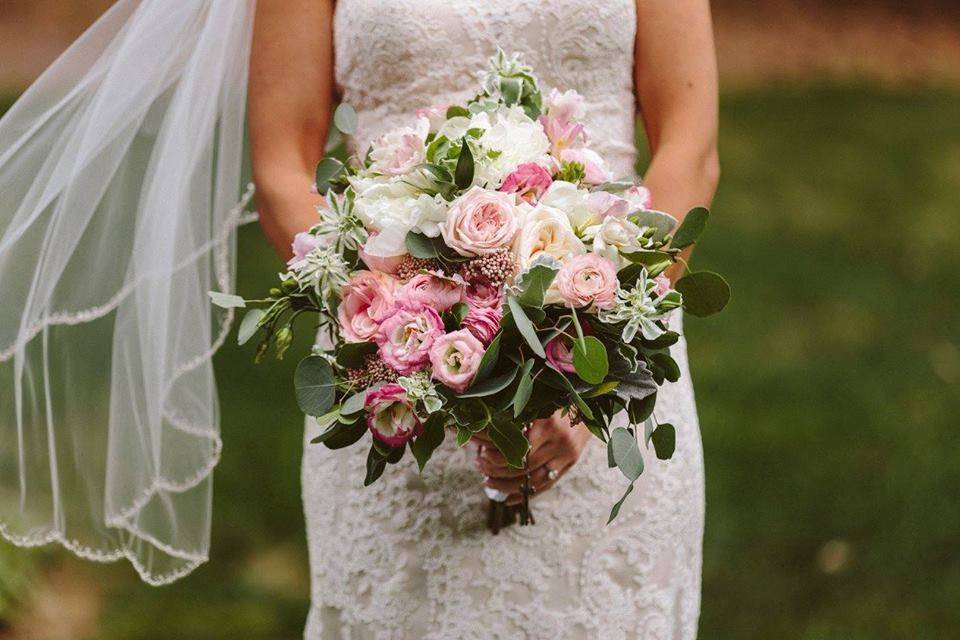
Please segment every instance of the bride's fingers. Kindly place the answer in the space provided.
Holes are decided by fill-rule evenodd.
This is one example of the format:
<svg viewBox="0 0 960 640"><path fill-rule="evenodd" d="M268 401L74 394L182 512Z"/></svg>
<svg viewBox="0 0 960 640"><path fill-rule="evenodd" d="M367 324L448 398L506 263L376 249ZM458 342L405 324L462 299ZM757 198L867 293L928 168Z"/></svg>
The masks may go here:
<svg viewBox="0 0 960 640"><path fill-rule="evenodd" d="M543 466L531 473L530 484L531 490L533 494L539 494L553 488L574 463L567 461L559 459L553 459L548 464ZM515 491L509 492L507 503L509 505L519 504L522 499L520 492L522 486L521 482L517 482ZM557 474L555 478L551 480L549 476L551 470L556 470Z"/></svg>
<svg viewBox="0 0 960 640"><path fill-rule="evenodd" d="M504 457L498 452L491 453L486 451L477 457L477 466L485 475L503 478L519 477L541 467L549 460L561 454L557 447L547 443L528 454L527 463L523 470L509 465Z"/></svg>

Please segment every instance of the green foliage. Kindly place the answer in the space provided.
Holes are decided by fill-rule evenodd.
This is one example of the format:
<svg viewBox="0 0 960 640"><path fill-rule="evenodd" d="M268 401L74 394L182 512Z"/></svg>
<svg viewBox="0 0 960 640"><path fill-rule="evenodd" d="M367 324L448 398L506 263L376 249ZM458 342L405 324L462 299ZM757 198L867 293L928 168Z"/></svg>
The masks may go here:
<svg viewBox="0 0 960 640"><path fill-rule="evenodd" d="M528 307L539 308L543 307L544 296L556 277L558 270L549 266L540 264L533 267L524 273L517 284L520 293L516 296L518 303Z"/></svg>
<svg viewBox="0 0 960 640"><path fill-rule="evenodd" d="M346 103L340 103L335 110L333 120L336 127L345 135L353 135L356 131L358 123L358 117L356 112L352 106Z"/></svg>
<svg viewBox="0 0 960 640"><path fill-rule="evenodd" d="M315 174L315 183L318 191L321 195L325 195L330 189L334 182L341 176L345 174L346 168L344 164L336 158L328 156L324 158L318 163Z"/></svg>
<svg viewBox="0 0 960 640"><path fill-rule="evenodd" d="M456 186L462 189L466 189L472 184L475 170L475 165L473 155L466 139L464 139L461 147L456 166L454 177Z"/></svg>
<svg viewBox="0 0 960 640"><path fill-rule="evenodd" d="M298 366L294 378L294 386L298 405L303 412L310 416L320 416L328 412L334 403L336 390L334 373L331 366L323 356L313 355L303 359Z"/></svg>
<svg viewBox="0 0 960 640"><path fill-rule="evenodd" d="M671 246L677 249L682 249L693 244L698 238L704 229L709 217L709 211L703 207L697 207L688 212L674 234Z"/></svg>
<svg viewBox="0 0 960 640"><path fill-rule="evenodd" d="M596 337L587 336L576 340L573 344L573 362L578 376L590 384L597 385L603 382L607 375L609 368L606 347Z"/></svg>
<svg viewBox="0 0 960 640"><path fill-rule="evenodd" d="M723 311L730 299L731 293L729 285L723 277L713 272L707 271L699 271L687 275L676 282L675 289L683 295L683 309L696 317L705 317Z"/></svg>
<svg viewBox="0 0 960 640"><path fill-rule="evenodd" d="M512 319L517 329L532 351L541 358L545 358L545 351L537 335L533 324L524 309L516 298L508 295L507 298L507 303L510 310Z"/></svg>

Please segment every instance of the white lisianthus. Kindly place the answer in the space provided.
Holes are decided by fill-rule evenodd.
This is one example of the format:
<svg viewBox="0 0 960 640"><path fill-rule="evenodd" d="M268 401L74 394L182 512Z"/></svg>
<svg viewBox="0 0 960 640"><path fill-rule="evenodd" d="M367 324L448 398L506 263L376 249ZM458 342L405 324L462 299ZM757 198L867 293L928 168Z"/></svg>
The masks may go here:
<svg viewBox="0 0 960 640"><path fill-rule="evenodd" d="M627 219L614 216L609 216L604 218L600 224L589 226L584 231L584 238L592 241L592 251L621 265L627 264L627 260L621 257L620 253L638 251L641 247L641 237L643 230L637 225Z"/></svg>
<svg viewBox="0 0 960 640"><path fill-rule="evenodd" d="M445 220L448 204L440 195L430 196L420 192L414 187L400 180L392 180L385 182L367 178L350 180L357 193L353 211L361 219L368 230L378 232L367 243L363 249L369 254L378 257L391 257L406 254L405 238L408 232L416 231L435 238L440 232L439 224Z"/></svg>
<svg viewBox="0 0 960 640"><path fill-rule="evenodd" d="M425 139L430 129L430 122L426 117L419 118L415 127L402 127L389 131L373 143L369 156L371 161L370 171L392 176L402 175L410 171L425 160Z"/></svg>
<svg viewBox="0 0 960 640"><path fill-rule="evenodd" d="M535 207L525 204L520 205L522 214L520 231L514 244L514 252L520 273L528 269L536 262L551 258L561 264L573 256L585 253L586 249L582 241L576 236L565 213L558 209L540 204ZM561 302L555 286L551 286L545 297L545 302L549 304Z"/></svg>
<svg viewBox="0 0 960 640"><path fill-rule="evenodd" d="M477 174L481 181L493 186L499 185L508 174L521 164L531 162L546 164L549 141L540 124L529 118L520 107L514 106L509 108L503 107L493 114L490 126L478 140L483 152L493 152L493 158L484 153L477 160Z"/></svg>
<svg viewBox="0 0 960 640"><path fill-rule="evenodd" d="M592 210L589 201L589 192L579 188L574 184L566 181L554 181L540 199L540 203L563 211L567 216L573 228L580 231L590 225L600 223L600 216Z"/></svg>

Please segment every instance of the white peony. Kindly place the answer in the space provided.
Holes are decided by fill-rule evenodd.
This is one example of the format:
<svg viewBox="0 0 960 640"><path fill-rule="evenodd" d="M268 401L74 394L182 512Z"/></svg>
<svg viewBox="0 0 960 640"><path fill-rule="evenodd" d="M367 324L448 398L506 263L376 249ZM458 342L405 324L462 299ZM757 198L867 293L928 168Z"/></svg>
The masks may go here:
<svg viewBox="0 0 960 640"><path fill-rule="evenodd" d="M583 242L576 236L566 214L560 210L541 203L534 207L524 203L520 205L521 215L521 223L520 230L515 240L513 249L520 271L527 269L538 256L548 256L562 263L569 258L587 252Z"/></svg>
<svg viewBox="0 0 960 640"><path fill-rule="evenodd" d="M540 199L540 203L563 211L567 216L575 230L581 230L587 226L600 223L600 216L590 207L589 192L572 183L563 181L554 181Z"/></svg>
<svg viewBox="0 0 960 640"><path fill-rule="evenodd" d="M549 147L549 141L540 124L530 119L518 105L509 108L503 107L493 114L490 120L491 124L481 136L478 141L484 152L493 151L494 158L484 154L478 160L476 172L480 182L485 182L493 187L502 183L503 179L519 165L527 162L548 163L546 158Z"/></svg>
<svg viewBox="0 0 960 640"><path fill-rule="evenodd" d="M363 247L368 254L378 257L390 257L406 254L405 240L408 232L416 231L435 238L440 232L439 224L445 220L448 203L439 196L428 196L407 183L396 179L385 181L368 178L355 178L350 181L357 193L354 210L368 230L379 232Z"/></svg>

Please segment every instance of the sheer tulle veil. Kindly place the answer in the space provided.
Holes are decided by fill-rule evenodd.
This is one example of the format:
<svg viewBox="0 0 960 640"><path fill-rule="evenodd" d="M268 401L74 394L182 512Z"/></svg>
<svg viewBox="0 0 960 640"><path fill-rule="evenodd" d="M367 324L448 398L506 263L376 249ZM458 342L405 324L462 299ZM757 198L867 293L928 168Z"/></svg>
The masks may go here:
<svg viewBox="0 0 960 640"><path fill-rule="evenodd" d="M244 220L245 200L241 183L247 71L254 4L253 0L120 0L38 80L0 122L0 534L19 546L59 543L84 557L104 561L128 558L146 582L162 585L186 574L207 559L211 518L211 474L220 454L217 395L210 358L229 330L230 313L211 308L207 292L233 290L234 228Z"/></svg>

